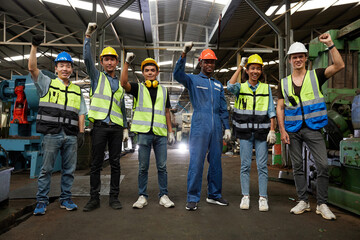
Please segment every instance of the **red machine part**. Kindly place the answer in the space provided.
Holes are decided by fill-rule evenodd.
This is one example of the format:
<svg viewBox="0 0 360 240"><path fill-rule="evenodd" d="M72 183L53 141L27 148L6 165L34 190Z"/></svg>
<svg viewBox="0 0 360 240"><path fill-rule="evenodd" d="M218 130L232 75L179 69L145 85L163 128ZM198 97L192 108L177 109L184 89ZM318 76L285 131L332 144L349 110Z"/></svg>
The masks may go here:
<svg viewBox="0 0 360 240"><path fill-rule="evenodd" d="M28 124L29 122L27 120L27 112L28 106L26 97L24 91L24 86L20 85L15 88L15 93L17 96L15 103L13 114L13 121L12 119L11 123L25 124Z"/></svg>

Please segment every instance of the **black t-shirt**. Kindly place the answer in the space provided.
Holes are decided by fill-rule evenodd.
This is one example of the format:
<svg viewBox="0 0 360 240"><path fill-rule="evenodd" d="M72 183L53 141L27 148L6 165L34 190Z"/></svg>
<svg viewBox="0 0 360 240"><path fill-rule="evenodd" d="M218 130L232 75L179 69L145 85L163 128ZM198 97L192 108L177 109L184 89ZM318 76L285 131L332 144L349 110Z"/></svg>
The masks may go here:
<svg viewBox="0 0 360 240"><path fill-rule="evenodd" d="M325 77L325 68L320 68L315 70L317 78L318 78L319 86L321 90L321 86L329 79ZM278 99L284 99L284 97L282 93L281 82L281 80L278 85L278 94L277 92ZM301 86L297 86L293 83L294 92L296 96L300 96Z"/></svg>
<svg viewBox="0 0 360 240"><path fill-rule="evenodd" d="M130 83L131 87L130 94L133 95L136 99L138 96L138 91L139 87L138 83ZM148 88L152 101L152 105L154 106L156 100L157 94L157 88L149 87L151 88ZM165 108L171 108L169 96L169 92L167 90L167 97L166 104Z"/></svg>

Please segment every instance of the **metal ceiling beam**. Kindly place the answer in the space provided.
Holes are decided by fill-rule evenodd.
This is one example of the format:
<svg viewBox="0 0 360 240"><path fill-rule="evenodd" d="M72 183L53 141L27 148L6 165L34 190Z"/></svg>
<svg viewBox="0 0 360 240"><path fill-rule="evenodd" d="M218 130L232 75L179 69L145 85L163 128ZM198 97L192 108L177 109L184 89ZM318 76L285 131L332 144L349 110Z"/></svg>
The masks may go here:
<svg viewBox="0 0 360 240"><path fill-rule="evenodd" d="M146 42L148 43L152 42L152 33L150 16L150 12L148 0L139 0L139 4L140 12L141 17L144 31L145 39Z"/></svg>
<svg viewBox="0 0 360 240"><path fill-rule="evenodd" d="M227 6L225 6L223 11L222 12L222 28L220 31L222 32L225 28L227 24L231 19L234 13L242 1L243 0L233 0L229 2ZM209 43L215 43L217 40L217 36L218 36L217 32L218 28L218 22L217 22L214 27L210 35L209 39Z"/></svg>
<svg viewBox="0 0 360 240"><path fill-rule="evenodd" d="M87 27L87 23L86 22L79 12L71 3L71 1L67 0L68 3L73 10L74 12L78 17L81 21L85 27Z"/></svg>
<svg viewBox="0 0 360 240"><path fill-rule="evenodd" d="M6 41L10 42L15 39L30 31L38 26L42 24L43 23L39 23L31 27L19 34L8 40Z"/></svg>

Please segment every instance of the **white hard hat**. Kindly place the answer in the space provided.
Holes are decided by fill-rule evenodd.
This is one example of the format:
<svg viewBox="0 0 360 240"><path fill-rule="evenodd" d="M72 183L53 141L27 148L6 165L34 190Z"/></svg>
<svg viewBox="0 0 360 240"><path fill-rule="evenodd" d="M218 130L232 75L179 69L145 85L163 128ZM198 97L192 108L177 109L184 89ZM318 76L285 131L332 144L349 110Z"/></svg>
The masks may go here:
<svg viewBox="0 0 360 240"><path fill-rule="evenodd" d="M287 55L290 55L296 53L308 53L307 49L306 48L303 43L298 42L294 42L289 48L288 53L287 51Z"/></svg>

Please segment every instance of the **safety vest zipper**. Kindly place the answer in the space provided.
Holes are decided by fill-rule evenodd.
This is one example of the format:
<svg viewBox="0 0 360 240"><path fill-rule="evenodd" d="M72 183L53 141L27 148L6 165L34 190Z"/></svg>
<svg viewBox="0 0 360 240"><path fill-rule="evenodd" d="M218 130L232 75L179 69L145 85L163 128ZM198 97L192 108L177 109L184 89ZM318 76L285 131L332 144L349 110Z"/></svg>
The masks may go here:
<svg viewBox="0 0 360 240"><path fill-rule="evenodd" d="M66 86L65 93L65 97L64 110L66 111L68 99L67 93L68 91L68 86ZM64 124L66 119L66 118L64 116L63 121Z"/></svg>
<svg viewBox="0 0 360 240"><path fill-rule="evenodd" d="M255 114L256 100L256 94L257 93L253 92L253 116L252 123L253 121L252 128L253 130L254 128L254 122Z"/></svg>
<svg viewBox="0 0 360 240"><path fill-rule="evenodd" d="M113 97L115 93L116 92L112 92L110 103L109 110L107 116L111 117L110 116L110 114L112 107L113 101ZM110 120L111 122L111 119Z"/></svg>

